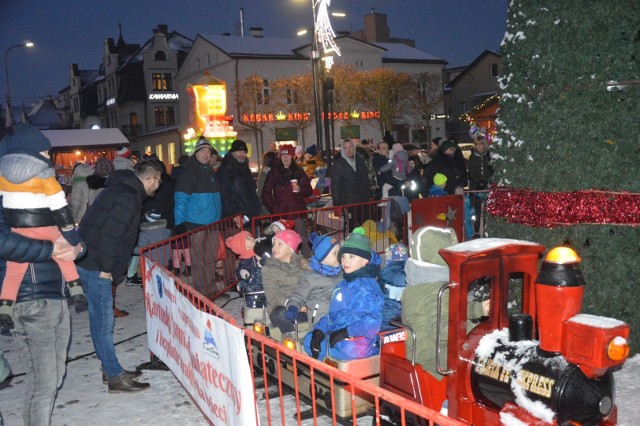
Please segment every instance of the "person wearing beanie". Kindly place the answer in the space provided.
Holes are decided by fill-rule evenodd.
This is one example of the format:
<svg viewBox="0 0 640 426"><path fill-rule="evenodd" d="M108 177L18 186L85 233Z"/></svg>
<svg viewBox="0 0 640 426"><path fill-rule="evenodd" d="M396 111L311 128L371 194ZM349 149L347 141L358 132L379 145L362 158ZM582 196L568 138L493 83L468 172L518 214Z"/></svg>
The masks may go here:
<svg viewBox="0 0 640 426"><path fill-rule="evenodd" d="M305 172L310 179L316 178L316 169L327 166L317 149L317 145L313 144L307 148L304 154L304 158L306 167Z"/></svg>
<svg viewBox="0 0 640 426"><path fill-rule="evenodd" d="M450 195L445 188L447 181L447 176L441 173L436 173L433 178L433 185L429 189L429 197L437 197L441 196Z"/></svg>
<svg viewBox="0 0 640 426"><path fill-rule="evenodd" d="M293 160L296 164L299 167L306 171L306 164L305 155L304 157L305 152L304 148L301 146L296 146L294 150L294 153Z"/></svg>
<svg viewBox="0 0 640 426"><path fill-rule="evenodd" d="M310 270L302 272L298 284L282 305L274 308L271 314L271 320L274 325L280 328L281 332L285 333L294 331L296 322L307 327L311 328L319 318L324 317L328 312L332 293L334 288L342 279L342 271L337 256L340 246L339 241L331 236L313 233L309 236L314 250L309 263Z"/></svg>
<svg viewBox="0 0 640 426"><path fill-rule="evenodd" d="M268 307L267 312L269 316L275 307L285 304L285 301L297 286L300 275L305 269L308 269L308 264L296 250L300 244L301 240L300 236L293 230L284 230L274 235L272 239L272 255L263 257L263 267L262 271L263 279L263 285L266 297Z"/></svg>
<svg viewBox="0 0 640 426"><path fill-rule="evenodd" d="M380 281L384 288L384 305L383 310L381 331L390 330L397 327L391 325L390 321L401 316L401 305L400 300L406 284L406 275L404 270L406 262L409 257L409 252L407 247L400 243L389 245L385 251L385 259L384 266L380 271Z"/></svg>
<svg viewBox="0 0 640 426"><path fill-rule="evenodd" d="M113 165L116 170L133 170L134 166L133 157L131 151L128 147L118 145L116 148L116 152L113 161Z"/></svg>
<svg viewBox="0 0 640 426"><path fill-rule="evenodd" d="M343 270L343 278L333 290L328 314L320 319L311 332L305 336L304 345L306 353L319 360L323 360L328 355L335 360L347 360L365 358L378 353L377 334L381 328L384 297L377 279L378 271L374 257L378 262L379 258L372 253L370 243L362 228L355 228L345 241L337 254Z"/></svg>
<svg viewBox="0 0 640 426"><path fill-rule="evenodd" d="M454 141L448 139L444 140L440 140L439 147L436 153L426 167L423 176L426 185L422 194L425 197L429 196L429 191L435 175L439 173L447 177L444 189L448 195L456 193L456 189L462 190L467 184L467 170L466 161L463 156L457 155L460 151Z"/></svg>
<svg viewBox="0 0 640 426"><path fill-rule="evenodd" d="M51 144L48 138L37 129L25 123L18 123L12 133L7 133L0 143L3 147L3 154L0 158L0 190L6 222L12 227L12 231L29 238L54 242L62 236L71 246L83 245L76 231L72 211L66 200L65 192L55 177L55 171L49 155ZM14 307L19 289L29 264L8 261L0 295L0 330L3 332L14 327L13 317ZM73 261L54 258L66 282L77 312L86 311L87 304L77 270Z"/></svg>
<svg viewBox="0 0 640 426"><path fill-rule="evenodd" d="M262 266L259 258L254 251L256 241L248 231L241 231L233 236L226 239L226 246L237 255L239 256L239 261L235 273L238 280L237 290L245 296L245 307L252 308L263 308L264 297L255 298L255 293L264 293L262 274Z"/></svg>
<svg viewBox="0 0 640 426"><path fill-rule="evenodd" d="M267 175L261 194L262 201L271 214L281 214L307 210L305 199L313 194L309 178L305 173L293 160L294 149L292 145L285 145L280 148L280 155L275 167L271 169ZM295 223L294 229L302 239L301 251L304 258L308 259L311 253L305 219L306 215L291 215L286 217Z"/></svg>
<svg viewBox="0 0 640 426"><path fill-rule="evenodd" d="M175 234L179 235L203 226L212 224L222 218L221 184L218 173L214 171L211 162L213 151L209 142L205 139L200 139L197 143L194 152L187 161L176 182L174 198L174 206ZM191 263L192 280L196 288L206 292L211 290L213 284L214 292L220 292L226 287L226 283L211 277L209 273L210 265L216 265L220 253L225 253L226 264L224 270L230 281L236 264L230 252L227 256L224 244L224 237L218 230L212 232L198 232L183 240L187 244L182 244L181 250L185 250L188 243Z"/></svg>
<svg viewBox="0 0 640 426"><path fill-rule="evenodd" d="M79 162L74 167L72 177L72 184L71 199L69 204L71 209L74 221L78 225L87 209L89 202L89 195L90 191L87 182L87 177L93 174L94 170L90 165Z"/></svg>
<svg viewBox="0 0 640 426"><path fill-rule="evenodd" d="M87 207L93 204L99 193L103 191L106 186L106 182L109 175L113 173L115 169L113 163L108 159L104 157L98 157L96 161L93 174L87 176L86 180L89 191Z"/></svg>
<svg viewBox="0 0 640 426"><path fill-rule="evenodd" d="M408 169L408 154L401 144L395 143L392 149L392 160L380 167L379 171L380 173L391 172L391 176L386 183L392 186L385 195L390 196L403 196L402 186L407 177Z"/></svg>
<svg viewBox="0 0 640 426"><path fill-rule="evenodd" d="M213 153L214 148L212 146L210 142L205 137L201 136L198 140L194 148L194 154L198 152L199 150L204 149L208 149ZM216 154L217 156L217 151Z"/></svg>
<svg viewBox="0 0 640 426"><path fill-rule="evenodd" d="M235 140L232 144L230 150L223 158L217 173L220 178L221 185L222 213L223 217L235 217L237 228L250 227L252 218L261 214L262 204L257 192L257 186L249 166L248 153L248 148L246 143L241 140Z"/></svg>
<svg viewBox="0 0 640 426"><path fill-rule="evenodd" d="M429 157L431 157L435 156L439 148L439 144L442 139L441 137L437 137L433 139L432 139L430 143L430 148L428 152Z"/></svg>

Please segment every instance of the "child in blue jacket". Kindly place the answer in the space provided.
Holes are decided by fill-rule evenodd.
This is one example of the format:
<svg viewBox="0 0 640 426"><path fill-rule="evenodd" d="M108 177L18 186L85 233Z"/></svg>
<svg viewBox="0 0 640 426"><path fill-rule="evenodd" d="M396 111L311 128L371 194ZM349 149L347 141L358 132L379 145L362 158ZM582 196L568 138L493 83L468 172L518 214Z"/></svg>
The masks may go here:
<svg viewBox="0 0 640 426"><path fill-rule="evenodd" d="M377 334L380 330L382 318L382 310L384 297L376 278L378 273L377 268L371 261L373 257L369 240L365 235L365 230L359 227L354 229L352 234L346 239L338 254L343 270L343 280L335 287L329 307L329 313L320 319L312 332L307 334L304 341L305 351L316 359L322 360L328 355L337 360L345 360L365 358L378 353Z"/></svg>
<svg viewBox="0 0 640 426"><path fill-rule="evenodd" d="M390 324L390 321L401 316L401 304L400 300L406 284L405 264L409 256L408 250L406 246L398 243L390 245L385 251L385 263L380 272L381 283L384 287L384 301L382 325L381 330L383 331L390 330L397 327Z"/></svg>

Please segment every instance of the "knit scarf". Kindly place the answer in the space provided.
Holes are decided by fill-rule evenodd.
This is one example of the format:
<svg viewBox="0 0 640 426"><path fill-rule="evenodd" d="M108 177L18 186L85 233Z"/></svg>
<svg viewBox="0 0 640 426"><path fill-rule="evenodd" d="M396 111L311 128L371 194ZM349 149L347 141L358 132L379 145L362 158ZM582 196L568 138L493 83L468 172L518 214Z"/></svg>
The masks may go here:
<svg viewBox="0 0 640 426"><path fill-rule="evenodd" d="M310 259L309 264L310 268L316 272L324 276L328 276L329 277L339 275L341 268L340 266L334 267L326 265L314 259Z"/></svg>

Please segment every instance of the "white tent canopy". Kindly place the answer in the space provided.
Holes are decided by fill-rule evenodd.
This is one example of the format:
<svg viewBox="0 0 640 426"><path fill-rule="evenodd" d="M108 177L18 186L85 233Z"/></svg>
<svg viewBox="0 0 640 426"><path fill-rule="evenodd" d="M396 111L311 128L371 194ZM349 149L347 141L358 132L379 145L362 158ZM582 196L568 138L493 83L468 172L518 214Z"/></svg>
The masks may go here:
<svg viewBox="0 0 640 426"><path fill-rule="evenodd" d="M103 129L81 129L59 130L42 130L42 132L51 142L53 148L99 146L109 145L113 146L118 145L129 145L129 141L118 128L105 128Z"/></svg>

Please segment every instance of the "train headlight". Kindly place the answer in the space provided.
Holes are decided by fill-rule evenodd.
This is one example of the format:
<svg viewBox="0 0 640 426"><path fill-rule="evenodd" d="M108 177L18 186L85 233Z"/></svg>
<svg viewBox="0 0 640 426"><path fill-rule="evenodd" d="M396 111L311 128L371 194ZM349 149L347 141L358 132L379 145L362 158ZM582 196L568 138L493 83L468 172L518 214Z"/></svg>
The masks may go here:
<svg viewBox="0 0 640 426"><path fill-rule="evenodd" d="M581 259L575 251L569 247L563 246L559 246L550 250L545 257L545 261L556 264L578 263L581 262Z"/></svg>
<svg viewBox="0 0 640 426"><path fill-rule="evenodd" d="M626 359L629 353L629 347L628 343L626 339L618 336L610 341L607 347L607 355L611 360L616 361L620 361Z"/></svg>
<svg viewBox="0 0 640 426"><path fill-rule="evenodd" d="M292 350L296 350L296 341L290 338L284 338L283 342L284 346Z"/></svg>
<svg viewBox="0 0 640 426"><path fill-rule="evenodd" d="M258 333L260 334L264 334L265 332L263 324L259 322L255 322L253 325L253 330Z"/></svg>

